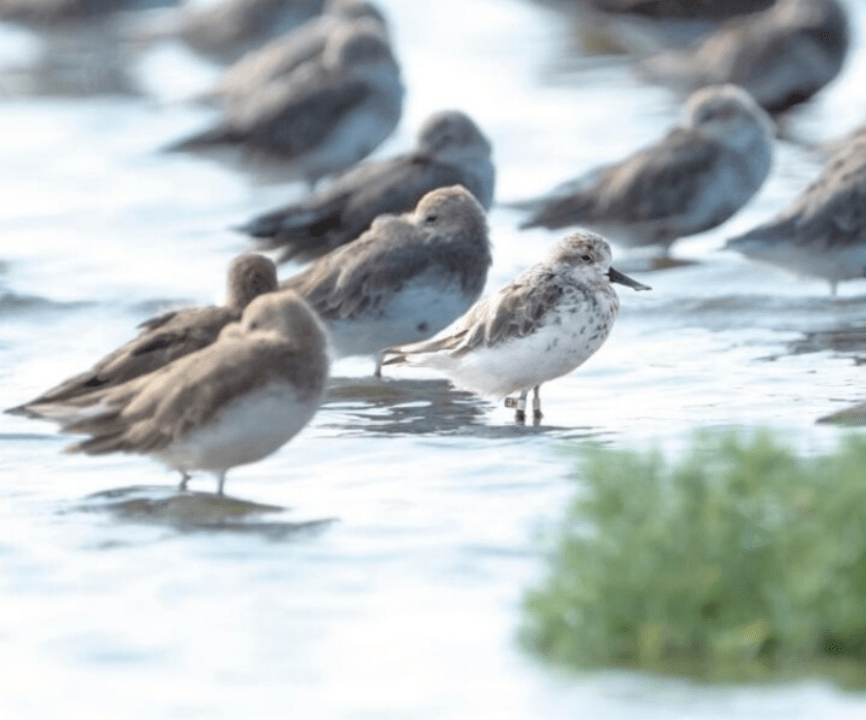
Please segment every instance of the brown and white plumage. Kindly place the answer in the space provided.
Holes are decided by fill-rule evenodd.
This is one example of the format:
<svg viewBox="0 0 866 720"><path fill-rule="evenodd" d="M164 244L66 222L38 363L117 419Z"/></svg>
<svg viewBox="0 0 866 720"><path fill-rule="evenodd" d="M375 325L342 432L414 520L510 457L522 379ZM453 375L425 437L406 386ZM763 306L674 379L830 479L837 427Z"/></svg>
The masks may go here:
<svg viewBox="0 0 866 720"><path fill-rule="evenodd" d="M247 253L236 258L229 266L226 305L185 308L169 312L142 322L139 335L102 359L89 370L74 376L43 393L36 398L7 412L39 416L41 404L67 401L102 388L114 386L153 371L183 356L196 351L214 342L227 324L239 320L242 312L255 297L277 289L276 267L268 258L254 253Z"/></svg>
<svg viewBox="0 0 866 720"><path fill-rule="evenodd" d="M534 389L534 410L537 419L541 417L539 388L542 383L566 374L580 365L599 349L610 333L619 308L619 301L610 283L618 282L640 290L648 288L611 268L610 247L600 235L581 230L563 239L555 246L547 259L530 268L497 292L481 300L440 336L427 341L386 350L384 364L403 363L440 370L459 386L478 393L499 398L518 393L519 399L510 398L505 405L517 408L519 420L523 420L527 393Z"/></svg>
<svg viewBox="0 0 866 720"><path fill-rule="evenodd" d="M542 199L516 204L533 212L521 227L560 228L581 225L603 232L616 242L631 246L657 245L666 250L676 239L713 228L728 219L747 202L762 185L770 170L772 123L764 111L741 89L731 85L707 87L693 94L686 104L683 120L658 142L639 151L619 162L602 167L577 180L563 185Z"/></svg>
<svg viewBox="0 0 866 720"><path fill-rule="evenodd" d="M235 466L254 462L277 450L307 424L321 403L328 374L325 332L314 312L293 292L277 292L256 298L245 310L239 324L226 327L216 342L145 376L49 408L49 418L60 421L63 431L91 436L71 447L69 451L96 454L120 452L150 455L182 473L184 489L190 472L201 470L212 472L218 477L218 492L222 495L226 471Z"/></svg>
<svg viewBox="0 0 866 720"><path fill-rule="evenodd" d="M417 147L411 152L378 161L370 161L350 170L302 200L257 217L239 229L261 239L261 245L267 248L284 247L282 260L296 259L311 260L357 238L380 214L410 212L425 194L436 188L459 184L468 189L485 209L489 209L493 198L495 172L491 157L491 145L472 120L463 112L453 110L435 113L426 120L419 131Z"/></svg>
<svg viewBox="0 0 866 720"><path fill-rule="evenodd" d="M491 258L485 212L476 199L462 185L432 190L422 198L414 212L400 216L382 215L358 239L323 256L303 272L281 283L281 287L292 289L307 300L326 323L336 356L375 355L388 346L415 341L432 336L466 311L482 292Z"/></svg>

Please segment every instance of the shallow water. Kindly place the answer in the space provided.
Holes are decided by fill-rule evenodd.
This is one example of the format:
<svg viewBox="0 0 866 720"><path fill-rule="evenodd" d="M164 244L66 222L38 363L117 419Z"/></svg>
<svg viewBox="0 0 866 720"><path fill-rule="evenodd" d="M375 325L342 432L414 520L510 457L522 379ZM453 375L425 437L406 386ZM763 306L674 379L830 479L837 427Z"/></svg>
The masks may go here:
<svg viewBox="0 0 866 720"><path fill-rule="evenodd" d="M521 593L542 571L539 533L551 525L574 487L565 441L587 437L623 447L658 442L675 450L692 428L739 423L776 426L807 451L832 443L840 430L814 421L863 398L861 358L866 352L866 282L845 283L835 301L822 282L802 280L718 250L725 238L773 214L813 178L820 161L801 147L780 143L772 177L757 197L723 228L676 244L674 254L694 264L635 276L654 287L650 294L621 289L622 313L607 344L578 371L543 388L545 419L540 427L514 425L511 411L454 389L431 373L401 369L380 382L369 379L372 363L355 359L337 364L331 398L307 429L270 459L231 472L226 489L239 503L214 517L208 496L193 496L193 510L171 503L175 476L144 457L83 457L60 452L70 442L48 424L0 415L0 551L1 717L250 718L768 718L863 717L866 699L817 681L777 687L715 687L625 672L565 677L524 654L514 643ZM228 228L301 192L300 188L260 180L201 159L157 154L156 148L209 120L209 112L177 101L204 86L217 72L168 44L143 55L134 71L142 96L64 98L6 95L0 115L0 405L15 405L87 365L129 337L135 324L165 307L219 301L229 258L251 246ZM677 98L633 77L624 58L573 57L576 29L555 12L519 0L382 1L392 23L408 90L402 125L378 153L391 154L409 145L420 122L432 111L456 106L471 113L495 144L500 202L532 195L657 138L678 114ZM861 121L866 91L860 42L842 77L791 120L796 135L817 140L835 137ZM517 230L518 213L496 206L490 215L495 261L487 287L495 288L540 257L561 233ZM19 63L33 53L34 38L8 29L6 51ZM866 17L859 4L852 4L860 37ZM193 480L196 491L211 491L211 478ZM270 514L252 503L287 508Z"/></svg>

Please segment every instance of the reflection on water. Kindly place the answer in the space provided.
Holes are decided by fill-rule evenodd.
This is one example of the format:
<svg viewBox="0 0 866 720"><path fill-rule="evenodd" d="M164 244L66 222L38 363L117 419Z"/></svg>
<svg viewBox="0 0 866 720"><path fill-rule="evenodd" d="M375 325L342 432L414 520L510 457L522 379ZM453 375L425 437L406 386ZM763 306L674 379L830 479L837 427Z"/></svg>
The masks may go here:
<svg viewBox="0 0 866 720"><path fill-rule="evenodd" d="M298 535L305 535L324 528L336 520L326 519L297 522L260 519L288 512L285 508L217 494L193 491L179 491L174 488L158 486L132 486L97 492L84 498L74 510L111 515L119 520L166 526L181 532L211 532L247 534L273 540L281 540Z"/></svg>
<svg viewBox="0 0 866 720"><path fill-rule="evenodd" d="M813 331L804 333L803 337L788 344L790 354L800 354L826 351L830 350L836 353L853 355L852 359L858 364L864 364L865 360L860 355L866 348L866 329L862 326L849 326L846 321L845 327L821 331Z"/></svg>
<svg viewBox="0 0 866 720"><path fill-rule="evenodd" d="M85 302L59 302L38 296L5 291L0 293L0 315L18 316L25 312L38 312L55 313L86 308L93 304Z"/></svg>
<svg viewBox="0 0 866 720"><path fill-rule="evenodd" d="M586 427L549 425L544 421L527 424L515 421L509 424L491 424L490 417L494 404L470 392L456 388L444 379L415 379L333 378L324 405L326 409L338 411L325 422L325 426L340 429L343 434L380 436L416 435L459 436L477 438L518 438L542 434L559 437L580 438L596 438L604 434L602 430Z"/></svg>
<svg viewBox="0 0 866 720"><path fill-rule="evenodd" d="M470 392L454 389L447 380L404 380L365 378L333 378L323 407L340 411L346 419L334 425L352 434L421 434L432 433L448 435L464 431L470 426L484 424L489 405Z"/></svg>

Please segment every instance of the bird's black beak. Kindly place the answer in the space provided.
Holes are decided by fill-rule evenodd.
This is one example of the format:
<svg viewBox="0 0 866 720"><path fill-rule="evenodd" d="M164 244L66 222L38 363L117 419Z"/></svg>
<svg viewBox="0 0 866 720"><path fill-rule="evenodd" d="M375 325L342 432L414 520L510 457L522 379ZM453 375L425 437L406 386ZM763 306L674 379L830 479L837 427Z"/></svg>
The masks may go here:
<svg viewBox="0 0 866 720"><path fill-rule="evenodd" d="M618 271L611 267L609 270L608 275L610 281L628 286L638 291L645 290L651 290L652 288L637 281Z"/></svg>

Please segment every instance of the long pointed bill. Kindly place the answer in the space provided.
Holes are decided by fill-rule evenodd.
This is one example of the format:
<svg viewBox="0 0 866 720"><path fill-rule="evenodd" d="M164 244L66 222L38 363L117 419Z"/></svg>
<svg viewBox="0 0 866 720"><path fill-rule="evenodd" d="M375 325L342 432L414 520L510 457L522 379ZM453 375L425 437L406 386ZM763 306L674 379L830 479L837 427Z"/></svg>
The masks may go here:
<svg viewBox="0 0 866 720"><path fill-rule="evenodd" d="M611 267L608 272L608 276L611 282L622 284L632 288L637 291L646 290L651 290L652 288L637 281L618 271Z"/></svg>

